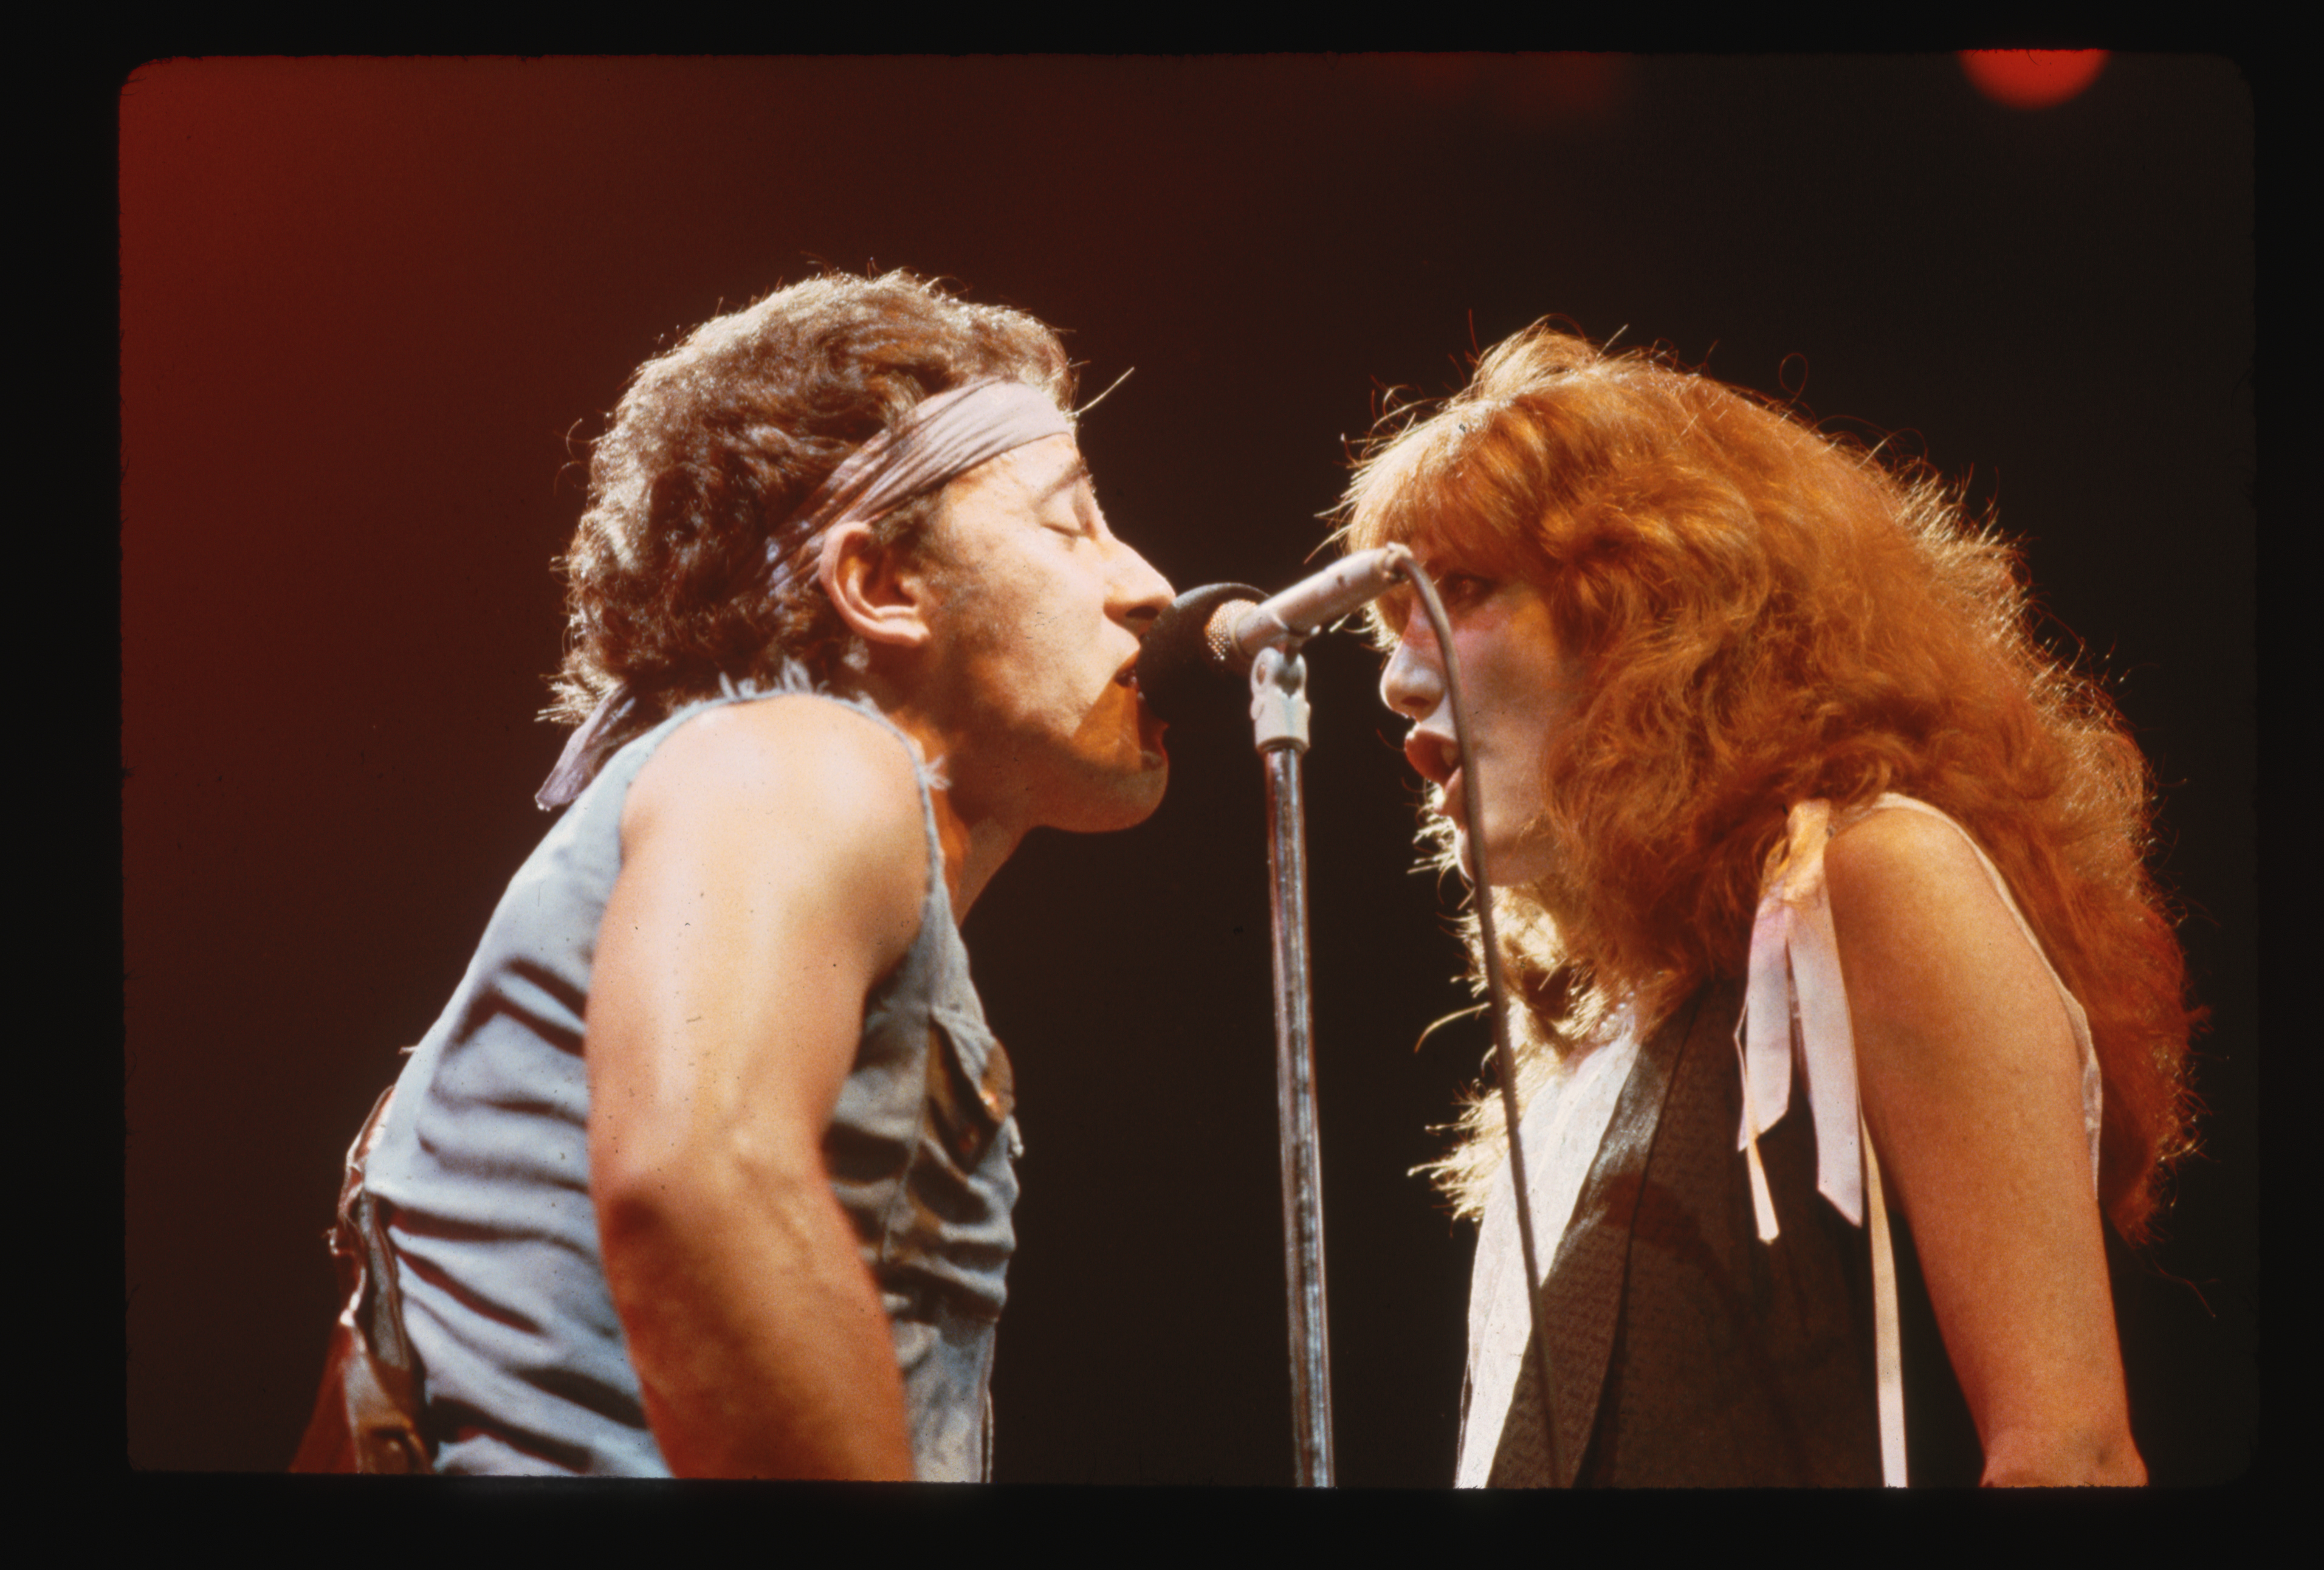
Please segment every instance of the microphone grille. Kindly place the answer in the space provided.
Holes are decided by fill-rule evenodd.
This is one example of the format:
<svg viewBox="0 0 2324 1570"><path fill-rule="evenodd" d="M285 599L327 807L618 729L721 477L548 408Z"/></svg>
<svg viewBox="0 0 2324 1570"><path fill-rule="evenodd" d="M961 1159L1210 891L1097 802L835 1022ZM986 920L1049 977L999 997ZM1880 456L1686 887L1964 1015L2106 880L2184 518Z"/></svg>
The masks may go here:
<svg viewBox="0 0 2324 1570"><path fill-rule="evenodd" d="M1239 623L1244 614L1257 606L1259 601L1237 598L1222 603L1204 623L1203 635L1205 647L1214 660L1221 663L1240 659L1233 642Z"/></svg>
<svg viewBox="0 0 2324 1570"><path fill-rule="evenodd" d="M1159 717L1175 723L1213 705L1209 694L1233 687L1240 673L1231 650L1240 606L1258 605L1265 592L1242 584L1221 583L1187 590L1163 610L1143 634L1136 669L1138 686L1150 709Z"/></svg>

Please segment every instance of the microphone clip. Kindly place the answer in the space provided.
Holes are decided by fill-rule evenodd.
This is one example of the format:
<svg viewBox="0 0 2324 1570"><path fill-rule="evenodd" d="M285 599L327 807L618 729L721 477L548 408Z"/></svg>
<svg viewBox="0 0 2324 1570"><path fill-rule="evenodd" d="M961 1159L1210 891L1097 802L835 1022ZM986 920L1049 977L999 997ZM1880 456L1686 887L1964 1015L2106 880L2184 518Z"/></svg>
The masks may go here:
<svg viewBox="0 0 2324 1570"><path fill-rule="evenodd" d="M1272 642L1261 648L1252 660L1250 675L1251 696L1250 712L1254 729L1254 747L1260 753L1286 747L1303 754L1309 748L1309 706L1305 688L1306 666L1295 641L1287 646Z"/></svg>

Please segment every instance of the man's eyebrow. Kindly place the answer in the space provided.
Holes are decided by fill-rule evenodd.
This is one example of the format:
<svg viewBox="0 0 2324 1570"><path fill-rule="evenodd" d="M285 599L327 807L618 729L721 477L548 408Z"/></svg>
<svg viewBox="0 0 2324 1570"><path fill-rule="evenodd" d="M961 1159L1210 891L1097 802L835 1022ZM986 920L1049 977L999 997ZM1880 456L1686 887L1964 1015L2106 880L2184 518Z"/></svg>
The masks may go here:
<svg viewBox="0 0 2324 1570"><path fill-rule="evenodd" d="M1072 464L1036 498L1036 508L1045 505L1056 495L1077 483L1093 477L1084 458L1077 454Z"/></svg>

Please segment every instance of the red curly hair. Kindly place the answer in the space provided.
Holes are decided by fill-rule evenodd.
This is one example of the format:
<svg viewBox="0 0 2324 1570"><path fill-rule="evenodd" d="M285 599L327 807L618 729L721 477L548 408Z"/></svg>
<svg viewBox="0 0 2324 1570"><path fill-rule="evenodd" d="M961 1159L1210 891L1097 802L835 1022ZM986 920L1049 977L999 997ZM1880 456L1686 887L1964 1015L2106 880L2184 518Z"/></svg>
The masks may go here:
<svg viewBox="0 0 2324 1570"><path fill-rule="evenodd" d="M2146 867L2153 804L2147 764L2104 692L2036 642L2016 551L1963 518L1959 494L1927 470L1811 428L1787 410L1643 351L1617 355L1539 323L1482 356L1469 385L1424 418L1386 421L1356 469L1343 508L1351 550L1402 540L1470 571L1526 578L1544 593L1561 646L1586 672L1579 708L1551 747L1545 827L1563 849L1551 883L1496 891L1495 912L1537 1075L1554 1049L1599 1028L1621 1002L1652 1020L1713 977L1743 972L1762 876L1794 802L1827 798L1838 816L1891 790L1934 805L1965 825L1999 867L2057 970L2088 1012L2104 1080L2100 1201L2127 1241L2147 1241L2163 1176L2191 1143L2185 1056L2195 1022L2172 914ZM1463 1121L1470 1140L1438 1172L1470 1209L1498 1152L1498 1098L1480 1098Z"/></svg>

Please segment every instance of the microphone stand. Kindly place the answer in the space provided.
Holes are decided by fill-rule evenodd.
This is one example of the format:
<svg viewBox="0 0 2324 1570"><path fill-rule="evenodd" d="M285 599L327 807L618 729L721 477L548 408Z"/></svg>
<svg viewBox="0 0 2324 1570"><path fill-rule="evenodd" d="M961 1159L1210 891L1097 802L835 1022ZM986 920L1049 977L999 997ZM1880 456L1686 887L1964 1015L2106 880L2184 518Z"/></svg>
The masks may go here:
<svg viewBox="0 0 2324 1570"><path fill-rule="evenodd" d="M1322 1205L1315 1108L1303 783L1309 717L1305 664L1295 640L1288 647L1267 646L1254 657L1250 676L1254 744L1263 762L1270 829L1270 922L1273 942L1278 1113L1296 1482L1300 1487L1333 1486L1333 1470Z"/></svg>
<svg viewBox="0 0 2324 1570"><path fill-rule="evenodd" d="M1170 712L1196 683L1248 656L1255 745L1264 763L1270 827L1271 904L1286 1287L1297 1481L1300 1486L1333 1485L1320 1172L1316 1132L1302 779L1309 716L1301 647L1308 636L1404 579L1425 606L1444 661L1444 675L1462 753L1464 813L1471 825L1481 822L1477 777L1450 623L1430 577L1403 544L1358 551L1274 596L1240 584L1215 584L1181 595L1146 636L1140 679L1148 701ZM1536 1256L1514 1058L1482 839L1471 842L1479 919L1524 1265L1528 1284L1545 1282ZM1538 1288L1527 1292L1550 1473L1561 1482L1554 1383Z"/></svg>

